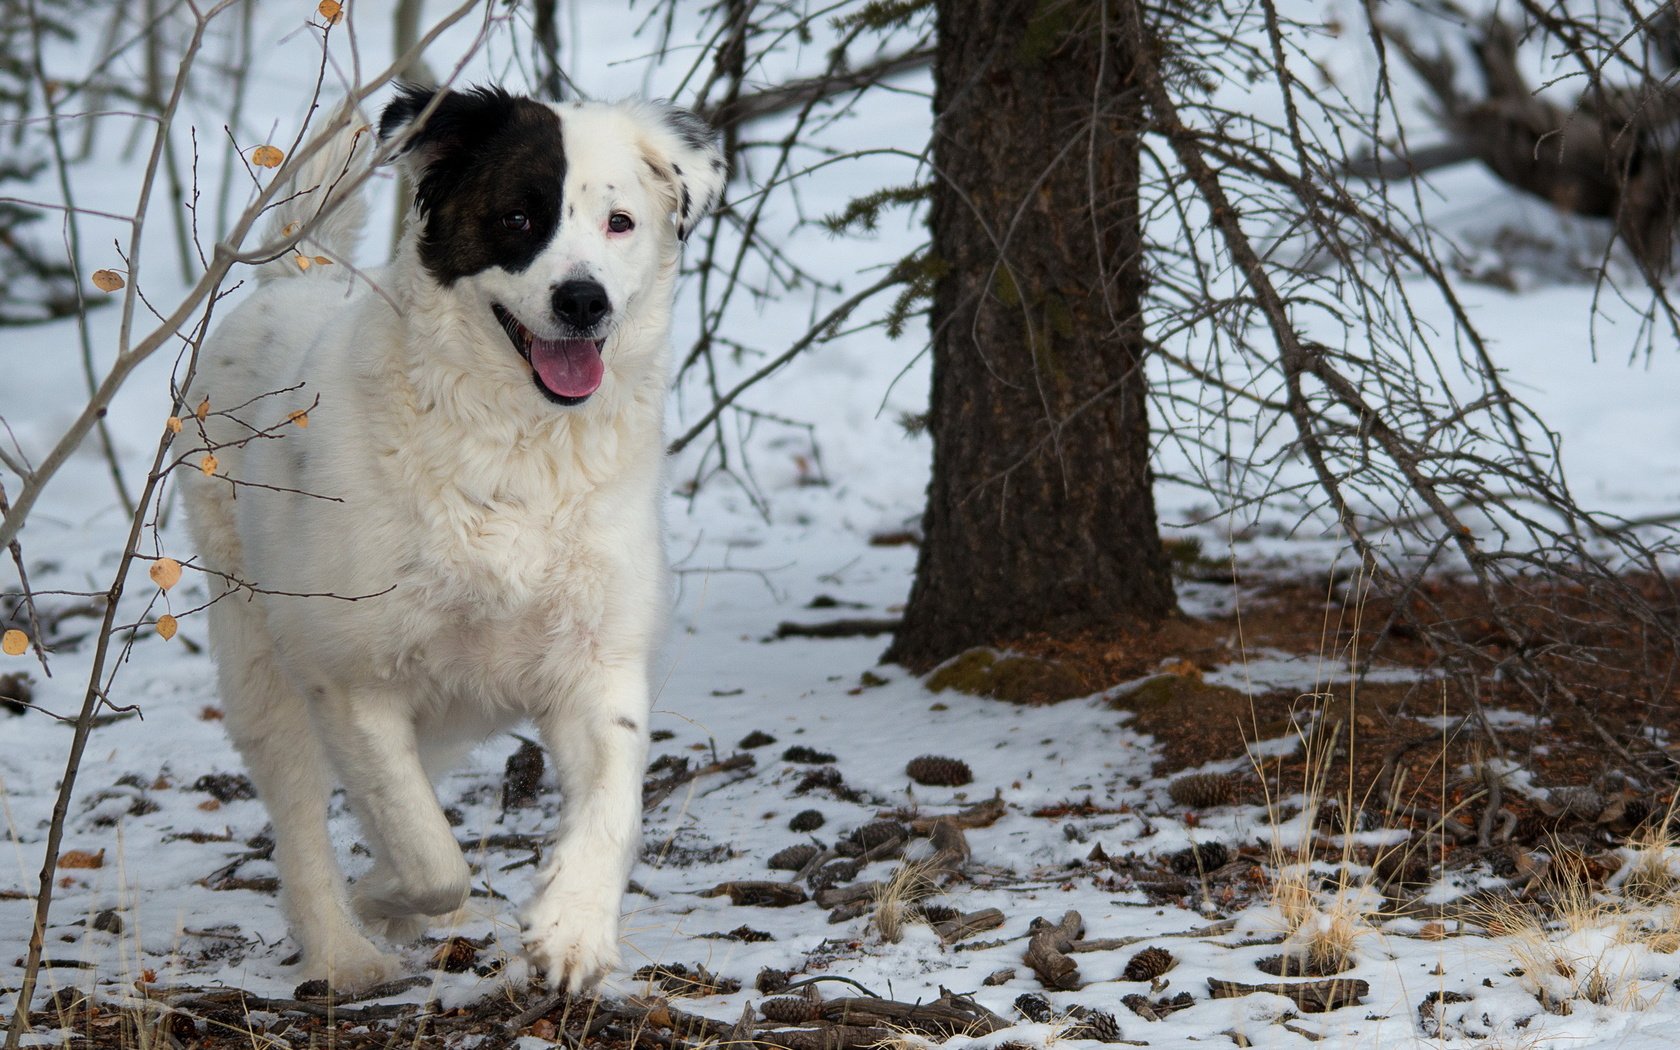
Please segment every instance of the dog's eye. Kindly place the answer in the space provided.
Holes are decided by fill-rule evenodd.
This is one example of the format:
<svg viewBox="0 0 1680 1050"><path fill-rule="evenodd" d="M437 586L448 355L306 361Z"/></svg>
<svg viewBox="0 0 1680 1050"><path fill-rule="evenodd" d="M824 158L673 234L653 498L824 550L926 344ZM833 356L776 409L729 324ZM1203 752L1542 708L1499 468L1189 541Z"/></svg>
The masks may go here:
<svg viewBox="0 0 1680 1050"><path fill-rule="evenodd" d="M608 230L614 233L625 233L634 228L634 222L628 214L621 212L615 212L608 219Z"/></svg>
<svg viewBox="0 0 1680 1050"><path fill-rule="evenodd" d="M503 226L510 230L521 232L529 231L531 227L530 218L523 211L514 211L503 216L501 220Z"/></svg>

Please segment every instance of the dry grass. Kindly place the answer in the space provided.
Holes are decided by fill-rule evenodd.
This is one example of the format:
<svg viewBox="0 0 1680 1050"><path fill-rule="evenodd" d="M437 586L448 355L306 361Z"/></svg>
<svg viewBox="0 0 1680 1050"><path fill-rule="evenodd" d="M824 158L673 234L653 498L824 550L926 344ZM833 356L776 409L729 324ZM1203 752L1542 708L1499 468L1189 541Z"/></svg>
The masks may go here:
<svg viewBox="0 0 1680 1050"><path fill-rule="evenodd" d="M1579 856L1556 846L1546 871L1537 877L1529 901L1499 900L1484 906L1476 921L1499 940L1489 947L1517 963L1519 982L1551 1013L1568 1013L1570 1002L1578 1000L1629 1010L1642 1010L1664 983L1648 980L1649 955L1668 955L1680 948L1680 932L1676 928L1676 913L1680 906L1680 880L1673 871L1673 838L1665 827L1650 832L1633 858L1619 892L1600 890L1580 874Z"/></svg>
<svg viewBox="0 0 1680 1050"><path fill-rule="evenodd" d="M937 891L936 868L925 862L907 860L902 863L885 882L880 884L873 896L874 905L872 922L882 942L896 944L902 939L904 926L913 918L913 905Z"/></svg>

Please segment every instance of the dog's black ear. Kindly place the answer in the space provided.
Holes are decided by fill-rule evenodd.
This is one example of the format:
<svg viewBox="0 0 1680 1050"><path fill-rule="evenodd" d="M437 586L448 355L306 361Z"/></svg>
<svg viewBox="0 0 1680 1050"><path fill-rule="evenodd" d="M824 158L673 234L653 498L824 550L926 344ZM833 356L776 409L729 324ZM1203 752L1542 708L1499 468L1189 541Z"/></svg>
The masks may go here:
<svg viewBox="0 0 1680 1050"><path fill-rule="evenodd" d="M677 237L684 241L703 217L719 204L727 179L726 165L715 131L702 119L690 111L664 103L634 103L643 132L643 151L656 182L675 216Z"/></svg>
<svg viewBox="0 0 1680 1050"><path fill-rule="evenodd" d="M475 87L459 91L439 90L406 83L398 85L396 97L387 105L380 118L379 133L382 142L405 139L397 158L417 178L417 201L425 208L443 173L457 166L446 161L468 157L476 144L482 143L515 118L520 99L497 87Z"/></svg>
<svg viewBox="0 0 1680 1050"><path fill-rule="evenodd" d="M411 125L436 95L437 91L416 84L401 82L396 87L397 95L385 108L379 120L379 137L382 142L387 142L399 135L405 128ZM404 152L415 145L411 140Z"/></svg>

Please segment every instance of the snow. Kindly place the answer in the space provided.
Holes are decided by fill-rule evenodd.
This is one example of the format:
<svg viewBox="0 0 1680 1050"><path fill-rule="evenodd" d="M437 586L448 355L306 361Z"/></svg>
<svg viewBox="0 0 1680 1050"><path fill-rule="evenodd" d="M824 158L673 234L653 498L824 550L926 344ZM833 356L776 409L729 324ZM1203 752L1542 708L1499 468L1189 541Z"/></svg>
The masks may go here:
<svg viewBox="0 0 1680 1050"><path fill-rule="evenodd" d="M841 975L893 999L931 998L948 986L1013 1019L1015 996L1043 990L1021 959L1030 920L1079 910L1091 937L1143 938L1133 947L1079 955L1083 989L1044 993L1058 1008L1078 1003L1114 1012L1125 1037L1158 1046L1222 1045L1234 1031L1262 1048L1306 1045L1309 1031L1336 1046L1438 1045L1419 1028L1418 1005L1429 992L1460 991L1471 1001L1440 1005L1444 1035L1522 1045L1668 1047L1679 1016L1672 955L1617 939L1616 922L1558 934L1555 950L1618 975L1621 994L1548 1014L1512 970L1514 939L1472 934L1425 940L1418 919L1384 919L1362 904L1352 977L1371 983L1363 1006L1303 1017L1283 996L1206 997L1208 977L1263 982L1253 963L1277 952L1287 926L1275 905L1250 906L1227 933L1181 936L1225 915L1220 906L1164 907L1083 861L1094 850L1162 857L1194 843L1290 844L1311 831L1305 815L1272 825L1259 807L1219 807L1192 824L1165 802L1164 780L1152 774L1152 743L1096 697L1033 710L926 688L899 668L878 665L883 639L772 640L777 622L826 618L810 602L829 595L858 616L887 616L906 598L915 549L870 545L870 537L915 524L928 471L928 441L905 436L895 417L924 408L928 366L915 330L895 344L874 331L843 337L795 363L748 399L815 428L764 428L749 438L753 473L740 485L718 476L667 511L679 592L658 682L654 753L707 762L756 729L774 736L751 772L700 777L652 810L624 921L625 962L606 987L615 996L647 990L629 975L646 962L697 964L743 982L743 990L687 1004L715 1019L738 1018L762 966ZM120 999L142 975L161 984L226 985L286 997L297 983L284 961L293 951L272 893L210 885L216 872L246 856L267 823L259 801L214 798L196 783L241 769L220 728L202 618L183 614L205 596L192 575L164 604L183 616L175 641L141 630L115 680L112 701L135 710L94 731L67 826L66 848L104 854L103 867L61 870L47 947L46 991L75 984ZM1570 285L1465 291L1510 378L1561 434L1577 491L1599 508L1629 516L1666 511L1680 495L1680 430L1670 397L1680 360L1594 355L1591 288ZM768 855L812 837L828 843L887 808L945 814L996 794L1009 808L994 826L970 831L971 875L940 901L966 911L1001 908L1005 925L950 947L914 923L898 944L882 944L865 916L829 926L821 909L736 906L698 893L728 880L770 878ZM11 1012L50 812L71 729L41 714L0 717L0 1010ZM39 590L103 588L125 523L91 441L73 460L22 536L34 583ZM488 940L498 975L444 974L395 998L460 1006L524 983L514 910L532 873L528 848L472 848L478 892L446 931ZM12 330L0 346L0 411L19 447L38 459L83 400L72 325ZM245 142L291 126L312 72L313 44L294 11L264 7ZM553 791L535 808L500 811L501 767L515 740L492 739L438 787L465 843L542 834L553 822ZM647 44L619 36L620 5L594 2L568 36L585 89L603 95L675 91L675 72L641 60ZM913 222L886 223L873 239L833 240L778 213L789 237L847 288L916 242ZM1292 567L1330 565L1335 539L1288 537L1218 517L1190 530L1209 550ZM109 417L131 479L143 469L165 412L169 360L140 371ZM1281 652L1255 650L1209 679L1244 689L1322 689L1341 669ZM1120 995L1149 989L1119 977L1132 952L1151 943L1170 948L1178 962L1151 999L1188 990L1198 1003L1153 1024L1120 1006ZM869 102L850 132L860 140L915 149L927 128L926 106L912 93ZM1550 210L1512 199L1481 173L1460 168L1442 176L1440 189L1463 213L1554 223ZM834 212L858 186L905 179L912 161L880 156L808 178L807 214ZM741 340L772 353L809 324L810 304L795 297L734 307ZM111 133L99 138L103 162L77 169L78 195L120 212L137 185L137 165ZM21 657L0 663L0 672L35 671L38 704L61 714L78 708L92 653L87 645L53 655L50 680ZM794 743L826 750L862 802L794 790L810 767L778 758ZM966 759L977 779L963 790L919 788L904 775L907 760L929 752ZM154 300L181 291L160 219L145 281ZM516 52L503 30L467 74L513 79ZM1205 516L1205 495L1164 485L1161 515L1171 524ZM1224 611L1233 589L1199 584L1180 588L1188 612ZM83 236L91 260L105 266L118 225L91 220ZM1634 326L1632 313L1600 302L1600 349ZM469 49L475 25L445 33L434 64L445 69ZM350 870L366 867L342 805L333 827ZM154 593L139 569L119 622L135 622ZM1026 1023L988 1040L1063 1041L1055 1026ZM1088 797L1104 812L1046 820L1033 811ZM97 347L114 345L118 311L105 307L89 318ZM177 509L154 541L176 556L189 551ZM776 55L769 72L808 68L821 44ZM378 181L371 230L390 229L392 185ZM810 836L787 830L788 817L809 807L827 818ZM707 466L698 447L673 464L674 485ZM192 113L204 141L224 118L202 101ZM746 925L772 938L752 943L707 936ZM267 860L236 864L239 880L273 877ZM704 407L690 387L673 427ZM363 24L382 27L382 5L357 5ZM362 42L365 66L382 59L371 30ZM872 863L858 878L887 878L895 862ZM404 954L412 973L425 972L425 947ZM1256 755L1294 746L1286 740L1256 742ZM823 485L803 485L819 452ZM201 171L213 181L220 165L207 149ZM1393 832L1368 832L1359 841L1392 844ZM680 318L694 317L691 282Z"/></svg>

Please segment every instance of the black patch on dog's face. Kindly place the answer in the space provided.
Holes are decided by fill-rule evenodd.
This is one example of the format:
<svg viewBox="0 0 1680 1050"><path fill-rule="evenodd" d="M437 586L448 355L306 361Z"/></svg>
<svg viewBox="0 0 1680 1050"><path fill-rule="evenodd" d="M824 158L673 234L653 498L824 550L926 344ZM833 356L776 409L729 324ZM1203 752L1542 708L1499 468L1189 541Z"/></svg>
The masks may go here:
<svg viewBox="0 0 1680 1050"><path fill-rule="evenodd" d="M418 157L418 182L415 198L424 220L419 247L421 262L442 286L495 266L516 274L527 268L551 240L559 222L566 165L559 116L548 107L492 86L446 93L407 148ZM382 140L392 138L419 116L435 95L431 90L404 85L379 121ZM513 220L522 214L524 226Z"/></svg>

